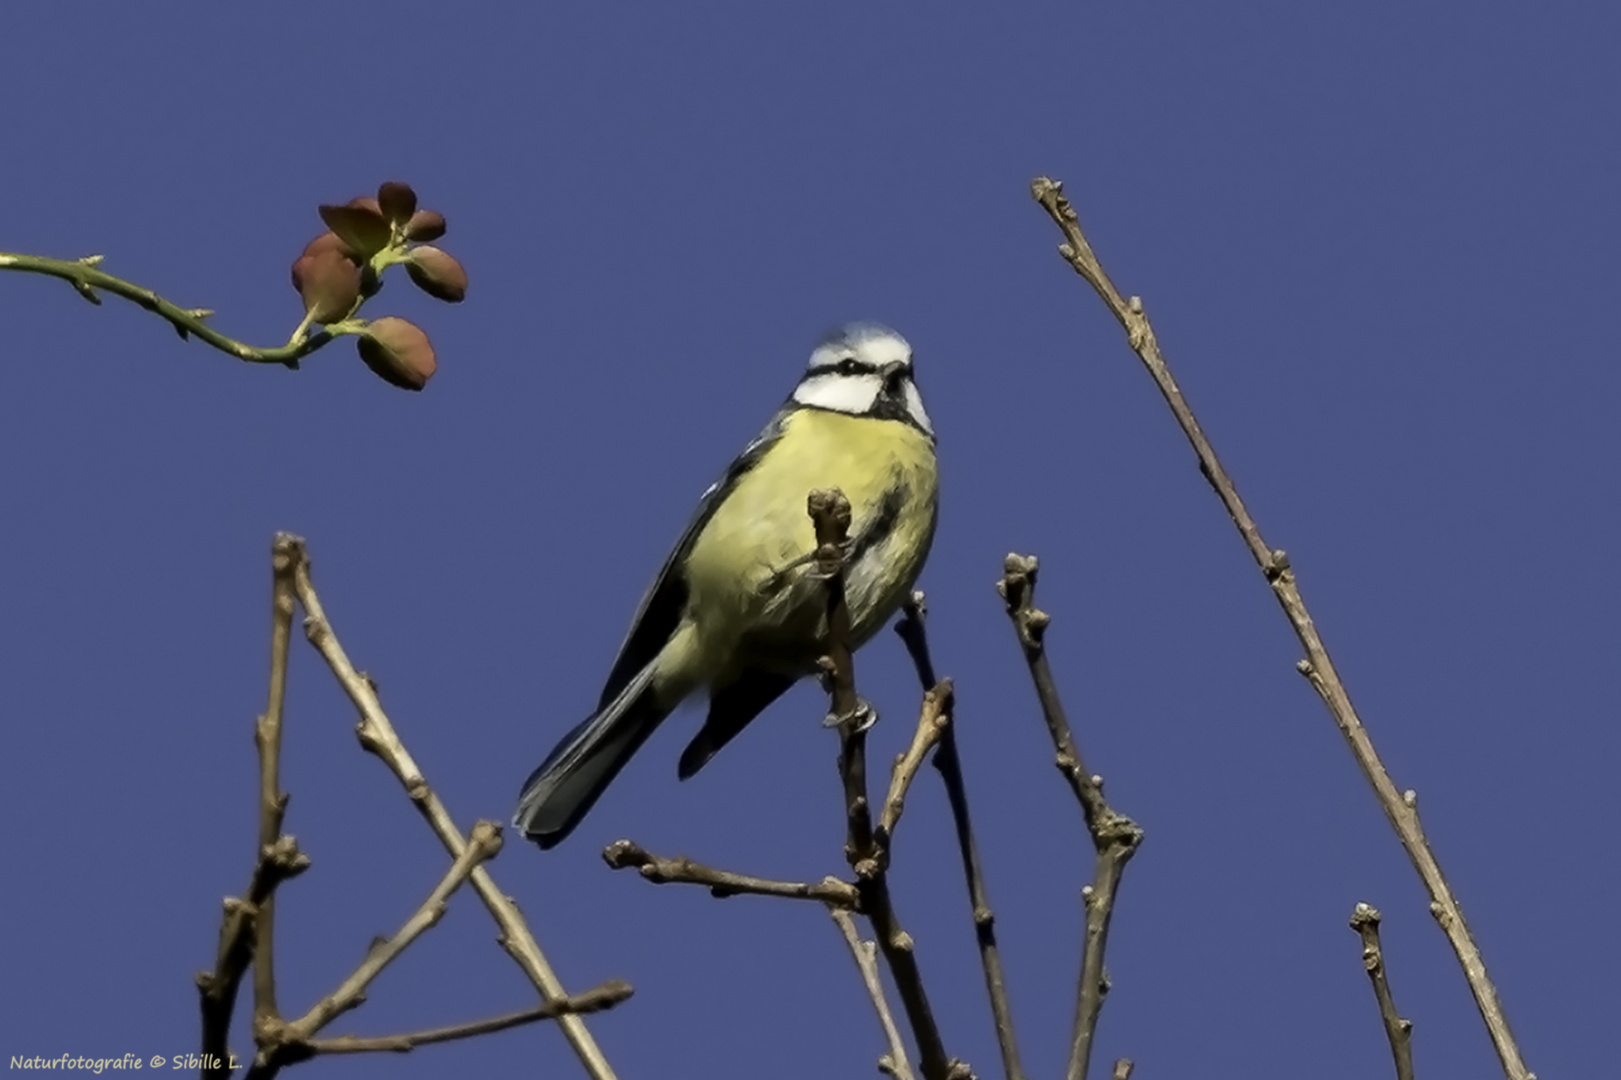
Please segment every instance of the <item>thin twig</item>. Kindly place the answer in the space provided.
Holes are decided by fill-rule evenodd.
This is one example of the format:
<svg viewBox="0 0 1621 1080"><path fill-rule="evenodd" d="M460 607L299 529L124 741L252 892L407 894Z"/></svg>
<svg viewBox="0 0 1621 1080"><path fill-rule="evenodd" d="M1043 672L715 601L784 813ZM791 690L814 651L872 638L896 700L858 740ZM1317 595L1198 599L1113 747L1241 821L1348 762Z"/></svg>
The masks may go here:
<svg viewBox="0 0 1621 1080"><path fill-rule="evenodd" d="M294 600L292 559L279 538L273 544L271 663L267 710L255 723L255 737L260 769L257 853L250 888L243 899L227 899L214 971L197 975L202 1011L201 1051L204 1077L221 1080L229 1075L228 1031L240 982L249 961L254 965L255 1025L279 1022L274 977L274 892L280 882L303 871L309 863L292 838L281 835L288 796L279 790L280 741Z"/></svg>
<svg viewBox="0 0 1621 1080"><path fill-rule="evenodd" d="M1058 695L1044 648L1044 635L1051 618L1033 605L1038 561L1033 557L1010 554L1005 561L1003 579L997 584L1025 656L1056 753L1056 764L1078 799L1097 854L1093 883L1082 890L1086 912L1086 927L1070 1056L1066 1073L1067 1080L1085 1080L1090 1067L1090 1055L1098 1018L1109 987L1104 961L1110 923L1121 874L1143 839L1143 830L1130 819L1110 808L1104 796L1102 778L1087 770Z"/></svg>
<svg viewBox="0 0 1621 1080"><path fill-rule="evenodd" d="M279 788L279 766L292 618L295 601L294 574L295 554L279 534L272 544L272 604L271 667L267 708L256 724L255 739L260 768L258 845L261 852L280 838L289 796ZM254 1026L279 1020L274 969L274 895L270 895L261 907L256 922L254 977L255 1005Z"/></svg>
<svg viewBox="0 0 1621 1080"><path fill-rule="evenodd" d="M1396 1008L1383 963L1383 952L1379 934L1380 911L1365 903L1357 903L1348 924L1360 935L1363 946L1363 961L1371 981L1382 1020L1393 1055L1397 1080L1414 1080L1411 1041L1412 1023L1400 1016Z"/></svg>
<svg viewBox="0 0 1621 1080"><path fill-rule="evenodd" d="M947 791L972 910L972 916L1006 1080L1023 1080L1011 1010L994 927L994 915L990 905L970 817L965 784L955 738L954 708L951 722L946 723L932 761ZM909 652L925 693L938 682L927 642L925 597L916 591L903 606L903 616L895 628Z"/></svg>
<svg viewBox="0 0 1621 1080"><path fill-rule="evenodd" d="M811 491L806 506L815 526L817 572L825 580L827 633L826 654L820 662L832 709L824 723L839 729L840 738L839 770L844 787L847 828L846 858L860 879L871 877L879 868L876 859L882 854L874 843L866 778L865 735L874 718L870 707L862 703L855 690L854 656L849 645L850 623L842 561L851 521L851 507L841 490L835 489Z"/></svg>
<svg viewBox="0 0 1621 1080"><path fill-rule="evenodd" d="M657 884L680 883L707 886L714 897L723 898L744 894L813 900L840 909L857 909L861 895L855 886L830 876L819 883L795 882L767 879L716 869L696 862L684 856L665 858L654 855L630 840L619 840L609 845L602 853L604 861L613 869L637 868L644 879Z"/></svg>
<svg viewBox="0 0 1621 1080"><path fill-rule="evenodd" d="M306 612L306 635L325 660L362 717L356 731L364 748L376 755L396 775L415 806L453 858L460 858L468 843L395 732L369 679L354 668L334 633L312 583L309 560L302 540L284 534L277 542L285 541L294 555L294 575L298 598ZM468 879L500 928L499 942L549 1003L567 1000L567 994L535 940L516 904L500 891L484 866L474 868ZM580 1016L569 1014L559 1017L559 1025L592 1080L612 1080L615 1074Z"/></svg>
<svg viewBox="0 0 1621 1080"><path fill-rule="evenodd" d="M258 917L281 882L302 873L309 865L309 858L299 851L294 837L284 836L262 849L243 898L226 898L214 970L196 975L202 1014L201 1053L204 1077L225 1077L230 1073L229 1030L239 985L248 965L254 958L254 944Z"/></svg>
<svg viewBox="0 0 1621 1080"><path fill-rule="evenodd" d="M843 567L843 554L852 520L852 506L841 490L833 489L811 491L807 501L807 511L814 524L816 546L815 559L818 573L825 581L828 632L824 670L834 711L828 722L870 727L871 716L858 716L861 703L856 693L854 660L850 642L850 616L846 600Z"/></svg>
<svg viewBox="0 0 1621 1080"><path fill-rule="evenodd" d="M366 987L418 937L440 921L448 909L448 900L474 870L499 852L502 843L500 827L490 821L479 821L472 829L468 844L424 900L392 937L375 940L356 969L333 991L321 999L302 1017L288 1024L283 1037L289 1045L309 1044L315 1035L340 1015L359 1005L364 999Z"/></svg>
<svg viewBox="0 0 1621 1080"><path fill-rule="evenodd" d="M1508 1080L1530 1080L1531 1074L1525 1064L1481 953L1423 831L1411 792L1400 793L1379 757L1305 605L1286 553L1269 547L1172 376L1138 297L1124 298L1106 274L1079 226L1078 216L1058 182L1041 176L1032 182L1031 192L1065 235L1058 252L1097 293L1127 332L1129 343L1145 365L1197 455L1202 472L1219 497L1283 609L1307 656L1296 665L1324 702L1431 897L1430 910L1454 949Z"/></svg>
<svg viewBox="0 0 1621 1080"><path fill-rule="evenodd" d="M895 829L904 811L906 794L929 751L939 743L950 726L954 697L953 685L948 678L926 691L914 740L897 761L892 772L890 785L880 812L876 835L877 842L886 847L890 844Z"/></svg>
<svg viewBox="0 0 1621 1080"><path fill-rule="evenodd" d="M914 942L897 917L887 884L887 849L875 842L866 783L865 733L873 718L872 710L856 694L853 662L849 642L850 618L844 585L843 555L851 519L850 503L839 489L812 491L806 506L815 526L819 572L826 582L828 637L822 665L832 704L828 723L837 728L840 738L839 769L843 784L847 825L846 855L861 892L862 906L894 979L918 1047L921 1071L926 1080L955 1080L972 1075L966 1065L947 1056L914 953Z"/></svg>
<svg viewBox="0 0 1621 1080"><path fill-rule="evenodd" d="M408 1052L419 1046L477 1036L566 1015L578 1015L608 1010L632 996L632 986L621 980L610 980L580 994L483 1020L396 1035L363 1037L350 1035L311 1040L309 1047L316 1054L337 1054L367 1052Z"/></svg>
<svg viewBox="0 0 1621 1080"><path fill-rule="evenodd" d="M847 911L837 908L830 908L830 915L840 931L853 956L890 1047L889 1053L879 1059L879 1070L900 1080L914 1080L903 1041L889 1006L876 963L876 944L861 939L852 916Z"/></svg>
<svg viewBox="0 0 1621 1080"><path fill-rule="evenodd" d="M326 332L298 333L287 345L271 348L253 347L216 331L204 321L212 312L202 308L184 309L151 290L100 270L101 255L76 260L63 260L23 254L0 252L0 268L49 275L69 282L79 294L97 306L102 302L95 290L99 288L129 300L167 320L184 340L191 334L217 349L246 362L274 364L296 369L300 359L331 342L334 338Z"/></svg>
<svg viewBox="0 0 1621 1080"><path fill-rule="evenodd" d="M1129 1080L1134 1068L1134 1062L1128 1058L1121 1058L1116 1061L1113 1072L1113 1080Z"/></svg>

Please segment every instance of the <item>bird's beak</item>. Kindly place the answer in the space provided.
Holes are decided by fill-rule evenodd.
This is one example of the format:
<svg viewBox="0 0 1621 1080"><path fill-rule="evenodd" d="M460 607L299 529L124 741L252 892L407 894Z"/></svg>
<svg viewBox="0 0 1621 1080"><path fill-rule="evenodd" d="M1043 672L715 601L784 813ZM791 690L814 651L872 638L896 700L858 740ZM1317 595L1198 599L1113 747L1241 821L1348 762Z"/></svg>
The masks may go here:
<svg viewBox="0 0 1621 1080"><path fill-rule="evenodd" d="M896 392L907 375L909 369L906 363L899 361L895 361L882 366L879 370L886 392Z"/></svg>

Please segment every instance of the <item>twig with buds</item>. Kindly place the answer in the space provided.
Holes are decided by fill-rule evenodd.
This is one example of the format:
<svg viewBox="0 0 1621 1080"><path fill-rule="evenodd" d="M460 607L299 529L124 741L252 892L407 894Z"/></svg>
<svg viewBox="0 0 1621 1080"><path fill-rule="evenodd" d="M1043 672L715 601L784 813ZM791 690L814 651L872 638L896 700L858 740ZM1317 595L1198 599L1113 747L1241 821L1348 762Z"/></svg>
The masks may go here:
<svg viewBox="0 0 1621 1080"><path fill-rule="evenodd" d="M183 308L150 289L101 270L102 254L69 260L0 251L0 268L49 276L66 281L89 303L101 305L99 290L127 299L169 321L183 341L192 336L244 362L279 365L296 370L301 360L340 336L355 335L361 359L381 378L404 389L421 390L436 369L436 358L425 332L408 321L391 315L369 320L359 317L360 309L380 288L382 274L392 265L404 265L413 282L435 298L458 303L465 295L468 277L458 260L428 242L446 233L445 218L436 211L417 208L417 195L407 183L385 182L374 197L359 197L343 205L323 205L318 210L329 230L312 240L292 266L292 284L303 300L306 312L285 346L257 348L218 332L205 321L214 313L207 308Z"/></svg>

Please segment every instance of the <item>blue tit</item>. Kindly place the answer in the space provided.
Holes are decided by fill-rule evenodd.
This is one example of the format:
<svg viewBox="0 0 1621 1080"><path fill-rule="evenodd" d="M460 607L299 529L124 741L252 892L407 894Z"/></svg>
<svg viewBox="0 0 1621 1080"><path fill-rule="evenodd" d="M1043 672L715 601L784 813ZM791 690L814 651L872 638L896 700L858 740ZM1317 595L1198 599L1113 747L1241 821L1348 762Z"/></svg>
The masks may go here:
<svg viewBox="0 0 1621 1080"><path fill-rule="evenodd" d="M826 594L811 557L816 545L805 502L812 489L839 487L852 503L852 521L845 565L852 648L867 642L909 596L931 547L937 519L937 472L934 433L913 378L911 348L898 332L865 321L844 326L816 345L803 376L782 408L700 499L696 511L640 603L594 712L565 736L523 786L513 825L545 849L557 844L573 830L622 768L665 718L701 689L710 697L706 721L679 759L678 776L687 779L797 680L814 673L825 650Z"/></svg>

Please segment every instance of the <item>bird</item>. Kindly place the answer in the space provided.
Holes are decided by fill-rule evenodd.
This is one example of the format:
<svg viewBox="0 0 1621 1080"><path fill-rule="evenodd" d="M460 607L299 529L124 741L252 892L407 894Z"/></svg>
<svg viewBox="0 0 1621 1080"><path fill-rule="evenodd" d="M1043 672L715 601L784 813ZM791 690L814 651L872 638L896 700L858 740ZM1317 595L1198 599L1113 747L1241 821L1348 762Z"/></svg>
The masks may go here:
<svg viewBox="0 0 1621 1080"><path fill-rule="evenodd" d="M814 527L805 507L811 490L838 487L851 503L851 524L843 562L852 649L868 641L911 594L932 545L937 523L938 481L934 431L914 378L911 347L899 333L877 322L847 322L818 341L793 392L761 431L703 493L684 531L640 602L594 711L561 739L522 787L512 825L545 850L567 837L659 724L689 698L707 690L707 718L678 761L678 777L687 780L800 678L815 673L826 648L827 594L816 563Z"/></svg>

